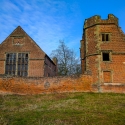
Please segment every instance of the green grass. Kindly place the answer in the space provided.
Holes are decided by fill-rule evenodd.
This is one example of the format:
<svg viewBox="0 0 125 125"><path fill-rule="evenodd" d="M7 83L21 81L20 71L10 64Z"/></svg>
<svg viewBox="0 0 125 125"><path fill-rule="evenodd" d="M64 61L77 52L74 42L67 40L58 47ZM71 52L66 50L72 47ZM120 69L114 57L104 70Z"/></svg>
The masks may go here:
<svg viewBox="0 0 125 125"><path fill-rule="evenodd" d="M27 95L23 96L17 95L0 95L0 125L124 125L125 123L125 96L124 94L102 93L62 93L60 94L56 93L58 94L37 95Z"/></svg>

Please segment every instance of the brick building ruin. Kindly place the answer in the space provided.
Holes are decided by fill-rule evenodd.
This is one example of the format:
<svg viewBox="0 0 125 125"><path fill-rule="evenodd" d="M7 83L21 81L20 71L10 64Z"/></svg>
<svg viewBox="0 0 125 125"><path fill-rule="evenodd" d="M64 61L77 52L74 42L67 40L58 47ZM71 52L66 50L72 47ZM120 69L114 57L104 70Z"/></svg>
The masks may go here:
<svg viewBox="0 0 125 125"><path fill-rule="evenodd" d="M49 57L35 42L20 26L18 26L0 45L0 75L12 75L16 76L33 77L38 77L51 76L55 76L57 71L56 62L57 61L55 58L53 62Z"/></svg>
<svg viewBox="0 0 125 125"><path fill-rule="evenodd" d="M107 85L105 84L112 85L124 84L125 82L125 34L124 34L119 26L118 22L118 18L111 14L109 14L108 17L109 18L104 20L99 16L97 15L85 20L84 24L82 40L81 41L81 46L80 51L81 59L82 73L85 74L91 74L93 78L93 83L97 85Z"/></svg>
<svg viewBox="0 0 125 125"><path fill-rule="evenodd" d="M0 45L0 93L33 94L49 93L76 92L106 92L125 93L125 35L120 28L118 24L118 18L111 14L109 14L107 19L103 19L99 16L94 16L90 18L85 20L82 39L81 42L80 54L81 58L81 63L82 73L80 76L52 77L47 76L55 76L57 71L57 60L55 57L52 61L35 42L20 26L15 29ZM17 76L26 76L24 77L14 77L12 75ZM2 77L7 75L7 76L11 75L11 77Z"/></svg>

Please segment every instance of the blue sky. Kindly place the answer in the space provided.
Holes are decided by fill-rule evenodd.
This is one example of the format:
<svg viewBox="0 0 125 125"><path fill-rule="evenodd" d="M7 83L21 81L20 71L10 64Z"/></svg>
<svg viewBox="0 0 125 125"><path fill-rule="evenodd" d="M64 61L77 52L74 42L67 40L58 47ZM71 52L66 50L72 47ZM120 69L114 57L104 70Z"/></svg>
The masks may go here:
<svg viewBox="0 0 125 125"><path fill-rule="evenodd" d="M20 25L35 42L49 55L50 55L51 51L56 49L57 48L59 44L59 40L64 40L66 44L70 49L74 49L74 50L79 58L79 55L80 41L82 37L83 27L84 20L92 16L97 15L101 15L102 19L106 19L109 13L111 13L115 15L115 16L119 18L119 24L125 34L125 1L123 0L103 0L105 1L99 0L0 0L0 43L18 26Z"/></svg>

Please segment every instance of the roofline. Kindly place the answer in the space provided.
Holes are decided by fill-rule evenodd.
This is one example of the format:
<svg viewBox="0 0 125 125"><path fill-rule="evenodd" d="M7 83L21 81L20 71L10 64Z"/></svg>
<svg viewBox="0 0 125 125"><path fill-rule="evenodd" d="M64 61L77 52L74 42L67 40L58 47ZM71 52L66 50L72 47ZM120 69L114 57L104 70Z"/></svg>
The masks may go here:
<svg viewBox="0 0 125 125"><path fill-rule="evenodd" d="M94 24L83 29L89 29L87 28L93 27L97 25L116 25L118 28L119 26L114 23L96 23L98 24Z"/></svg>
<svg viewBox="0 0 125 125"><path fill-rule="evenodd" d="M45 53L45 57L48 57L49 60L56 66L56 65L50 57L46 54Z"/></svg>
<svg viewBox="0 0 125 125"><path fill-rule="evenodd" d="M21 26L17 26L13 31L12 33L11 31L11 33L0 45L2 45L5 41L7 39L12 36L10 35L14 32L15 32L15 30L19 27L23 30L26 35L34 42L41 51L43 51L44 54L46 55L46 54L35 41L25 32Z"/></svg>

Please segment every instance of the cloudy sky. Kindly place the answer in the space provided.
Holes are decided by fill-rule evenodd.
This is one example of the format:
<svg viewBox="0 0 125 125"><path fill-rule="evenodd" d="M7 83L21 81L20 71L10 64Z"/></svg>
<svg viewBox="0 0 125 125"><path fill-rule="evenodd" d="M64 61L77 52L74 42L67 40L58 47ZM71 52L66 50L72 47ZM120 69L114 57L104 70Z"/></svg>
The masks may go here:
<svg viewBox="0 0 125 125"><path fill-rule="evenodd" d="M57 48L59 44L59 40L64 40L66 45L71 49L75 49L74 50L79 58L79 53L80 41L82 36L83 26L84 20L92 16L97 15L101 15L102 19L106 19L108 14L111 13L115 15L115 16L119 18L119 24L125 34L125 1L123 0L103 0L105 1L99 0L0 0L0 43L18 26L20 25L35 42L49 55L50 55L51 51L56 49Z"/></svg>

